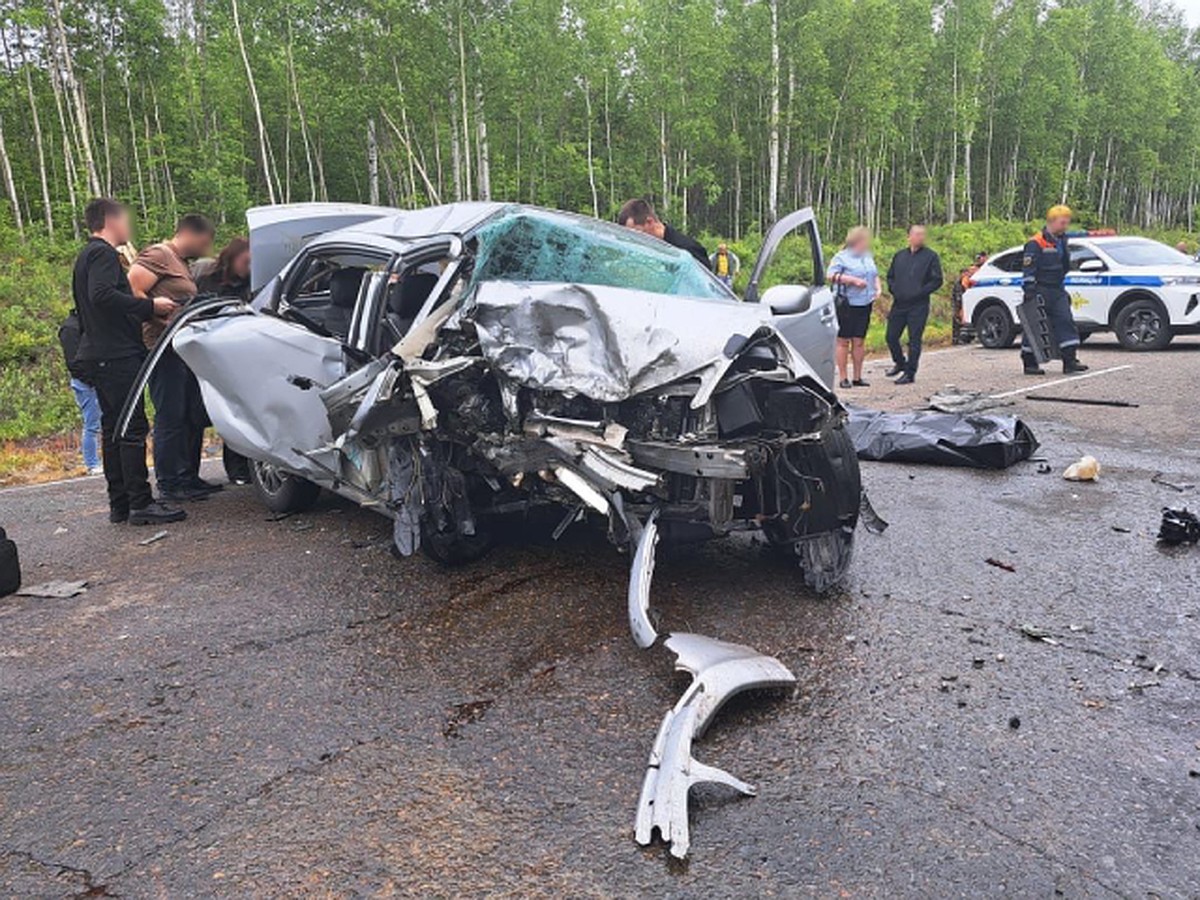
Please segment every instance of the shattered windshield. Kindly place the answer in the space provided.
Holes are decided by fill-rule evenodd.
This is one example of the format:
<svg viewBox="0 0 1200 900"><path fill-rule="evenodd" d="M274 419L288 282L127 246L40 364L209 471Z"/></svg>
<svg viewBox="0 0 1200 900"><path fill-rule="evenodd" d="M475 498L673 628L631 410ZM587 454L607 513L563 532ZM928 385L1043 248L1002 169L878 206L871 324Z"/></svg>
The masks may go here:
<svg viewBox="0 0 1200 900"><path fill-rule="evenodd" d="M737 302L689 253L637 232L616 225L563 214L521 209L487 224L477 232L478 249L472 286L488 281L565 283L618 287L669 295L729 302Z"/></svg>

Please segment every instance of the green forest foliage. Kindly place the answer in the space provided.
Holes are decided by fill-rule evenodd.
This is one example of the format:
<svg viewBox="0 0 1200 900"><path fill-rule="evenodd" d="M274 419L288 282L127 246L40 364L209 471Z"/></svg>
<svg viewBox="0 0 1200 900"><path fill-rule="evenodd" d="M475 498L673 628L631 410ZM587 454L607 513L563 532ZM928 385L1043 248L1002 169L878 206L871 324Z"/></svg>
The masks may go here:
<svg viewBox="0 0 1200 900"><path fill-rule="evenodd" d="M1066 198L1087 225L1125 224L1174 239L1194 227L1200 146L1200 78L1195 39L1170 3L1124 0L391 0L0 0L0 439L54 431L73 422L73 410L53 333L67 305L69 259L78 244L80 211L88 196L110 193L132 204L140 223L139 244L162 238L183 211L207 212L232 234L251 204L331 199L411 206L462 199L510 199L611 217L627 196L649 196L666 220L695 233L729 236L745 261L752 259L764 225L797 205L814 205L831 250L848 224L865 221L881 232L880 259L900 244L905 221L955 223L931 233L950 273L977 251L1016 244L1047 204Z"/></svg>
<svg viewBox="0 0 1200 900"><path fill-rule="evenodd" d="M608 216L629 196L650 196L674 225L742 237L796 205L814 204L826 229L863 221L880 229L907 221L1030 220L1064 197L1096 222L1159 226L1194 223L1200 138L1200 77L1194 40L1176 9L1160 0L359 0L0 0L0 129L13 179L0 192L30 231L69 233L88 194L113 193L133 203L153 232L193 208L236 225L249 204L329 198L411 206L472 197L510 199Z"/></svg>

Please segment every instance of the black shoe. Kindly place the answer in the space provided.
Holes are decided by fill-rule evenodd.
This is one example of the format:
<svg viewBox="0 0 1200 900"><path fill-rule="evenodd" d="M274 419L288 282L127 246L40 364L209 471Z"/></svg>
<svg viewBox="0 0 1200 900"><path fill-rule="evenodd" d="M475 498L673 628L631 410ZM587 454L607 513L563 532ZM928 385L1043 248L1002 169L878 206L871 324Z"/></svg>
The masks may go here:
<svg viewBox="0 0 1200 900"><path fill-rule="evenodd" d="M843 379L839 384L839 389L849 389L852 387L852 383L848 379Z"/></svg>
<svg viewBox="0 0 1200 900"><path fill-rule="evenodd" d="M905 371L905 364L901 363L902 364L894 364L890 369L885 372L885 377L892 378L899 375Z"/></svg>
<svg viewBox="0 0 1200 900"><path fill-rule="evenodd" d="M856 387L869 387L869 382L862 379L856 379L851 383Z"/></svg>
<svg viewBox="0 0 1200 900"><path fill-rule="evenodd" d="M162 499L171 503L180 503L206 500L210 496L212 492L205 490L197 489L190 487L186 487L181 489L160 489L159 494Z"/></svg>
<svg viewBox="0 0 1200 900"><path fill-rule="evenodd" d="M1078 361L1076 348L1072 346L1063 349L1062 353L1063 369L1064 374L1072 374L1086 371L1090 368Z"/></svg>
<svg viewBox="0 0 1200 900"><path fill-rule="evenodd" d="M129 511L128 524L136 526L177 522L186 519L187 513L182 509L164 504L160 501L153 501L146 507Z"/></svg>
<svg viewBox="0 0 1200 900"><path fill-rule="evenodd" d="M906 385L915 383L915 378L913 375L906 372L893 383L897 385Z"/></svg>
<svg viewBox="0 0 1200 900"><path fill-rule="evenodd" d="M113 524L119 524L127 522L130 516L130 510L123 508L110 508L109 515L109 522Z"/></svg>
<svg viewBox="0 0 1200 900"><path fill-rule="evenodd" d="M189 484L190 489L207 493L216 493L224 490L224 485L220 483L208 481L196 476Z"/></svg>
<svg viewBox="0 0 1200 900"><path fill-rule="evenodd" d="M1028 376L1038 376L1046 374L1045 370L1041 368L1037 362L1036 358L1031 352L1022 352L1021 356L1023 364L1024 374Z"/></svg>

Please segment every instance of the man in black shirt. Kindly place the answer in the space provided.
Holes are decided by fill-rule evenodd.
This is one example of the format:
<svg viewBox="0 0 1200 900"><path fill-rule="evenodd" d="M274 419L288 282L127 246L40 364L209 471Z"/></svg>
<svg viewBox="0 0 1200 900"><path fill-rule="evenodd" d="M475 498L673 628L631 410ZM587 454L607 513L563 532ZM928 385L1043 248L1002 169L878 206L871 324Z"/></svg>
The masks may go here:
<svg viewBox="0 0 1200 900"><path fill-rule="evenodd" d="M90 201L85 211L85 223L92 236L77 258L74 269L72 291L82 330L76 357L96 388L101 408L102 461L108 490L111 522L144 525L178 521L187 517L185 511L156 502L149 487L146 460L147 419L140 397L125 438L118 439L115 432L121 409L135 382L146 351L142 338L141 324L155 316L166 317L177 305L167 298L141 299L134 295L115 248L130 241L131 233L128 210L115 200L101 198Z"/></svg>
<svg viewBox="0 0 1200 900"><path fill-rule="evenodd" d="M644 199L630 199L622 206L617 217L617 222L624 227L643 232L690 253L706 269L710 269L709 253L699 242L659 220L652 205Z"/></svg>
<svg viewBox="0 0 1200 900"><path fill-rule="evenodd" d="M908 245L894 256L887 273L888 288L893 300L887 323L886 340L893 359L893 367L885 374L889 377L901 375L895 383L899 385L914 383L921 352L923 334L930 311L930 295L942 286L943 276L939 256L925 245L926 228L919 224L911 224L908 230ZM900 339L906 328L908 332L908 355L906 359Z"/></svg>

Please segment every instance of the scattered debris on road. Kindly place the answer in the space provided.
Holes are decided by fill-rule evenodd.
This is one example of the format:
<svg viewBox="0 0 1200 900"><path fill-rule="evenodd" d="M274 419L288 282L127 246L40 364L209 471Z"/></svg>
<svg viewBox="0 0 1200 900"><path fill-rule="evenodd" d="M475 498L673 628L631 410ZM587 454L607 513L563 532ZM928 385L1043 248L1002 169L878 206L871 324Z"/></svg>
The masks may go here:
<svg viewBox="0 0 1200 900"><path fill-rule="evenodd" d="M1064 471L1063 478L1070 481L1098 481L1101 470L1100 462L1090 455L1084 455Z"/></svg>
<svg viewBox="0 0 1200 900"><path fill-rule="evenodd" d="M65 599L77 596L86 592L89 583L85 580L73 581L56 580L36 585L27 586L17 590L16 595L21 596L54 599Z"/></svg>
<svg viewBox="0 0 1200 900"><path fill-rule="evenodd" d="M1200 518L1185 508L1174 508L1168 507L1163 509L1162 521L1158 535L1158 541L1168 545L1175 545L1200 542Z"/></svg>
<svg viewBox="0 0 1200 900"><path fill-rule="evenodd" d="M975 413L994 408L1013 405L1014 401L995 398L978 391L962 391L953 385L949 385L929 397L927 409L947 413Z"/></svg>
<svg viewBox="0 0 1200 900"><path fill-rule="evenodd" d="M860 522L869 533L880 535L886 531L890 523L883 519L874 508L864 487L861 493L860 516Z"/></svg>
<svg viewBox="0 0 1200 900"><path fill-rule="evenodd" d="M1195 487L1193 483L1176 483L1165 480L1162 472L1156 472L1150 479L1152 483L1168 488L1177 492L1182 493Z"/></svg>
<svg viewBox="0 0 1200 900"><path fill-rule="evenodd" d="M1028 394L1026 399L1036 401L1107 407L1122 408L1138 408L1139 404L1126 401L1093 398L1073 397L1053 395L1044 395Z"/></svg>
<svg viewBox="0 0 1200 900"><path fill-rule="evenodd" d="M1017 571L1015 565L998 559L993 557L989 557L984 561L990 566L1001 569L1008 572L1014 573Z"/></svg>
<svg viewBox="0 0 1200 900"><path fill-rule="evenodd" d="M1052 633L1046 630L1030 624L1022 624L1019 629L1023 635L1031 640L1038 641L1053 646L1060 646L1060 642L1053 637Z"/></svg>
<svg viewBox="0 0 1200 900"><path fill-rule="evenodd" d="M1011 416L985 415L933 412L897 413L850 407L847 427L859 458L865 460L918 463L977 468L1004 469L1033 455L1039 445L1031 429L1021 420Z"/></svg>
<svg viewBox="0 0 1200 900"><path fill-rule="evenodd" d="M166 530L161 530L149 537L137 542L141 546L148 546L157 542L167 537L170 533Z"/></svg>

